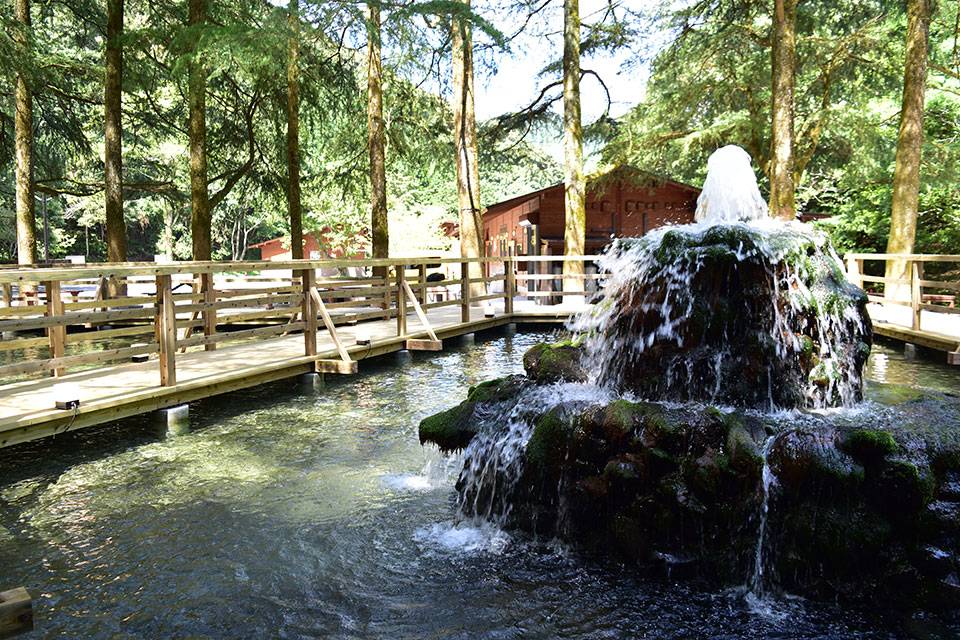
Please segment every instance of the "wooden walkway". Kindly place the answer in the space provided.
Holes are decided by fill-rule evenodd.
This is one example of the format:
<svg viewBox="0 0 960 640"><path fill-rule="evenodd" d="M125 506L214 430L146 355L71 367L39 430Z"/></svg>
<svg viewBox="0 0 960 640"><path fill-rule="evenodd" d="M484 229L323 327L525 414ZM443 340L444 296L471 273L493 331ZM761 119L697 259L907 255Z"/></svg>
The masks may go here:
<svg viewBox="0 0 960 640"><path fill-rule="evenodd" d="M960 365L960 308L955 304L960 291L960 280L931 279L925 274L933 264L954 273L960 262L960 255L890 254L874 254L852 253L846 255L847 275L851 282L867 291L874 334L945 352L948 364ZM867 274L868 268L875 273L886 273L887 265L892 265L893 271L900 273L900 277L889 278L885 276ZM874 288L893 293L892 297L886 297Z"/></svg>
<svg viewBox="0 0 960 640"><path fill-rule="evenodd" d="M163 387L158 377L156 359L141 363L126 363L73 373L59 377L48 377L0 386L0 448L18 443L186 403L208 397L314 371L316 362L338 358L338 352L329 332L321 329L317 335L317 355L304 357L304 339L302 334L223 347L215 351L192 351L177 356L177 384ZM571 307L541 307L505 314L501 304L493 317L485 317L483 308L471 308L470 322L462 322L461 307L445 307L428 311L427 318L437 336L442 340L513 323L562 322L575 310ZM407 317L407 336L397 337L397 318L338 327L338 334L355 362L405 348L408 339L427 339L428 333L416 314L411 312ZM81 401L75 417L72 411L55 409L55 401L61 385L68 385ZM355 344L358 332L371 336L370 346Z"/></svg>

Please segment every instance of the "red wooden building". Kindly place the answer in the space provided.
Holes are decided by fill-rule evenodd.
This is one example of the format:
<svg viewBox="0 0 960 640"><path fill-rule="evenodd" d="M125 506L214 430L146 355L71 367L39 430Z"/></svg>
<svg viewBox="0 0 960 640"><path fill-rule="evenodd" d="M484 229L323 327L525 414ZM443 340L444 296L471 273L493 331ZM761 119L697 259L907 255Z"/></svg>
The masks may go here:
<svg viewBox="0 0 960 640"><path fill-rule="evenodd" d="M303 256L308 259L330 259L347 257L354 258L361 258L365 257L365 252L361 251L354 255L346 256L341 248L334 248L329 240L322 234L329 231L329 227L325 227L318 238L314 232L303 233ZM261 260L277 261L292 260L292 254L289 236L282 236L273 239L249 246L248 249L261 249Z"/></svg>
<svg viewBox="0 0 960 640"><path fill-rule="evenodd" d="M693 223L696 201L701 189L630 168L620 168L588 182L586 198L586 254L596 254L615 237L639 237L656 228L668 224ZM558 184L489 206L483 215L483 235L486 256L506 255L511 247L513 255L563 255L565 218L564 205L564 183Z"/></svg>

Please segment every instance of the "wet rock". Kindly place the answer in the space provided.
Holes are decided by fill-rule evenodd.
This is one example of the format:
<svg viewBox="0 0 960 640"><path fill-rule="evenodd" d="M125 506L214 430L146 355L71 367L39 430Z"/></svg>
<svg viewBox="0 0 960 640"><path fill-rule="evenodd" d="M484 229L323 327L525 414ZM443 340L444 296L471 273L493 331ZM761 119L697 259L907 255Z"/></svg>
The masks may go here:
<svg viewBox="0 0 960 640"><path fill-rule="evenodd" d="M708 228L677 228L647 238L618 240L614 246L631 277L614 278L608 298L616 314L600 314L594 348L606 350L600 377L620 389L651 400L701 401L744 407L836 406L860 399L861 373L873 340L863 290L849 284L821 234L787 227L773 233L744 225L719 225Z"/></svg>
<svg viewBox="0 0 960 640"><path fill-rule="evenodd" d="M455 451L465 448L476 434L491 428L499 428L498 417L518 396L531 383L525 377L518 375L490 380L469 388L466 401L457 406L423 419L418 428L420 443L431 442L438 445L442 451Z"/></svg>
<svg viewBox="0 0 960 640"><path fill-rule="evenodd" d="M552 344L540 343L529 349L523 356L523 363L527 376L536 383L573 382L582 382L586 380L586 374L582 365L582 360L584 352L581 344L568 341L564 341Z"/></svg>

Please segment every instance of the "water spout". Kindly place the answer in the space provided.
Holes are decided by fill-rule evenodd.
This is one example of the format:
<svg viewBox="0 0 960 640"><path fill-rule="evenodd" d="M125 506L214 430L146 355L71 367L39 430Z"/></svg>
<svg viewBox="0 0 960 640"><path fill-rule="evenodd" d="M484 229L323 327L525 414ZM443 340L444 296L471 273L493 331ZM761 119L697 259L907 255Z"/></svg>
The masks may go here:
<svg viewBox="0 0 960 640"><path fill-rule="evenodd" d="M708 172L702 191L697 201L695 220L707 224L746 222L768 218L768 208L760 193L749 154L739 146L729 145L716 150L710 157L707 164Z"/></svg>

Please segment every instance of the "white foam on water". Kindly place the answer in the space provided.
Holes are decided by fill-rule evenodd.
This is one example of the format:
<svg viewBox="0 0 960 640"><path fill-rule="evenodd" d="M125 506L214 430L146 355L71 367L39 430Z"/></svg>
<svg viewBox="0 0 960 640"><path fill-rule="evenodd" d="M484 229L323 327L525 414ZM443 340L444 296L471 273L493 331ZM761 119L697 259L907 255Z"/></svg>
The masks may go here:
<svg viewBox="0 0 960 640"><path fill-rule="evenodd" d="M498 555L507 548L512 539L510 535L492 523L484 521L456 523L449 521L435 524L415 530L413 537L426 555L438 552L471 555L480 553Z"/></svg>
<svg viewBox="0 0 960 640"><path fill-rule="evenodd" d="M403 474L398 475L388 475L384 476L380 479L381 485L391 489L409 491L429 491L435 489L439 486L427 475Z"/></svg>

